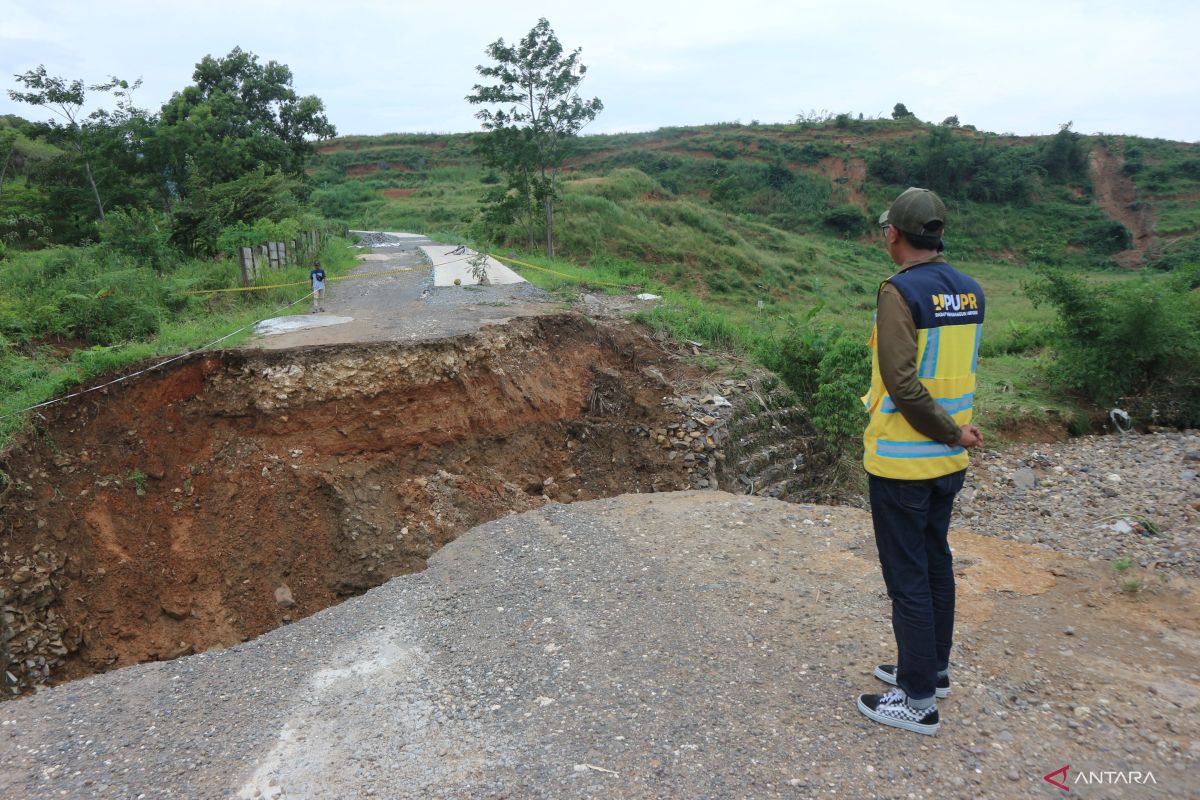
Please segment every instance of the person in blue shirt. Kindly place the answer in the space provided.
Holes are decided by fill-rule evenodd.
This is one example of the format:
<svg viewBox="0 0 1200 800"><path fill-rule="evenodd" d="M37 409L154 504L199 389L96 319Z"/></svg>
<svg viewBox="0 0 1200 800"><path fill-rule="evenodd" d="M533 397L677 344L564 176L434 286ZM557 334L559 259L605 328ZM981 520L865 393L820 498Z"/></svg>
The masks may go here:
<svg viewBox="0 0 1200 800"><path fill-rule="evenodd" d="M325 272L317 261L310 273L310 283L312 290L313 304L311 313L324 312L325 310L322 305L325 288Z"/></svg>

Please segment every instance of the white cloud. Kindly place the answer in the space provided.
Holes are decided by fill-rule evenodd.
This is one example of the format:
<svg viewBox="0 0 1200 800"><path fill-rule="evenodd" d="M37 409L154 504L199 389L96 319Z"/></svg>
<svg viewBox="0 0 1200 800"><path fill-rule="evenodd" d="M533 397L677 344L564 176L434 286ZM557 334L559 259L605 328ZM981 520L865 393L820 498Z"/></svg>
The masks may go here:
<svg viewBox="0 0 1200 800"><path fill-rule="evenodd" d="M206 54L223 55L236 45L291 66L298 91L322 96L334 122L343 133L378 133L387 130L473 130L476 125L464 97L478 79L473 67L485 60L484 48L497 38L516 41L544 14L568 49L580 46L590 73L582 91L603 98L607 109L591 130L623 130L730 119L784 121L809 108L887 114L897 101L935 122L952 113L983 128L1046 133L1068 119L1084 132L1102 129L1194 140L1200 136L1200 59L1191 40L1200 23L1200 4L1146 0L1136 5L1107 0L980 3L934 0L916 9L874 0L849 5L824 2L721 1L565 3L525 0L428 3L355 0L348 3L216 0L200 5L120 0L94 4L49 0L38 5L1 0L0 77L44 63L52 72L95 81L109 74L145 78L141 103L155 107L189 82L195 63ZM0 113L31 113L0 96Z"/></svg>

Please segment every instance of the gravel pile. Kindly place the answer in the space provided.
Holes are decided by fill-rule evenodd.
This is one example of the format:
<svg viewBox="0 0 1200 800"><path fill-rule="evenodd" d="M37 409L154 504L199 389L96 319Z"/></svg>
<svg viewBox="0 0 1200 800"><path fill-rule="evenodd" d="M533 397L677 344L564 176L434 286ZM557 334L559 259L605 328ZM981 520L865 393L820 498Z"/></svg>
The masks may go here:
<svg viewBox="0 0 1200 800"><path fill-rule="evenodd" d="M417 244L416 237L401 237L382 232L363 231L365 232L353 232L358 238L357 246L370 248L387 247L396 247ZM424 238L419 240L423 242Z"/></svg>
<svg viewBox="0 0 1200 800"><path fill-rule="evenodd" d="M1036 544L1077 556L1109 560L1127 558L1146 568L1195 577L1200 575L1200 434L1192 431L1139 435L1085 436L1062 443L999 452L994 450L973 457L965 488L957 500L961 527L1001 538Z"/></svg>

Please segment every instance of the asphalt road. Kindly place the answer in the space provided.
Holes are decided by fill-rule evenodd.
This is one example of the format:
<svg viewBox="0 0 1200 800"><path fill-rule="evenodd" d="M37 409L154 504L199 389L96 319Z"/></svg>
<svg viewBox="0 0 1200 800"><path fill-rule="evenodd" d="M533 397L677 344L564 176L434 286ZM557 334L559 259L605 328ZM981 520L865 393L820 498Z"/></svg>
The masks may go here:
<svg viewBox="0 0 1200 800"><path fill-rule="evenodd" d="M0 797L358 798L1030 797L1050 789L1040 777L1065 763L1155 770L1157 786L1139 787L1137 797L1194 796L1199 787L1183 756L1151 743L1186 721L1163 714L1177 698L1131 690L1126 678L1153 627L1114 631L1094 610L1074 612L1077 588L1094 577L1086 563L1019 545L956 533L956 553L970 566L963 578L954 693L942 705L943 729L935 739L881 727L863 718L853 706L855 693L882 689L870 670L892 656L887 610L866 513L706 491L639 495L543 508L476 527L433 556L427 569L234 648L119 670L0 705ZM1074 646L1088 653L1055 653L1064 621L1074 626ZM1032 660L1006 657L1009 643L1038 651ZM1064 693L1096 711L1063 713ZM1141 713L1139 725L1110 724Z"/></svg>
<svg viewBox="0 0 1200 800"><path fill-rule="evenodd" d="M406 237L383 246L362 250L363 260L345 280L330 281L323 307L326 315L350 320L342 324L253 338L245 346L254 348L275 349L314 345L386 341L418 341L469 333L486 324L500 324L515 317L558 312L562 308L530 284L487 286L460 286L434 287L432 266L422 256L420 248L438 244L426 238ZM307 316L308 304L301 304L299 313Z"/></svg>

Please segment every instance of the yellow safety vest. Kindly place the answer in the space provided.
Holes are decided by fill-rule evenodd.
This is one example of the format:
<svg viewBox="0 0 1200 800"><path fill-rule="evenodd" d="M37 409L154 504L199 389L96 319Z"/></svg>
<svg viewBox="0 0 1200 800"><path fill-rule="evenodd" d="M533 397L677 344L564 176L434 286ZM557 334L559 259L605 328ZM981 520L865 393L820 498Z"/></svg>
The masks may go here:
<svg viewBox="0 0 1200 800"><path fill-rule="evenodd" d="M984 294L977 281L943 262L922 264L889 278L908 304L917 328L918 380L961 427L972 420L977 366L984 314ZM888 478L917 480L941 477L967 468L968 454L964 448L935 441L917 432L905 419L889 397L880 374L877 344L878 328L873 328L869 344L872 351L872 382L870 392L862 398L870 419L864 435L864 467L870 474Z"/></svg>

